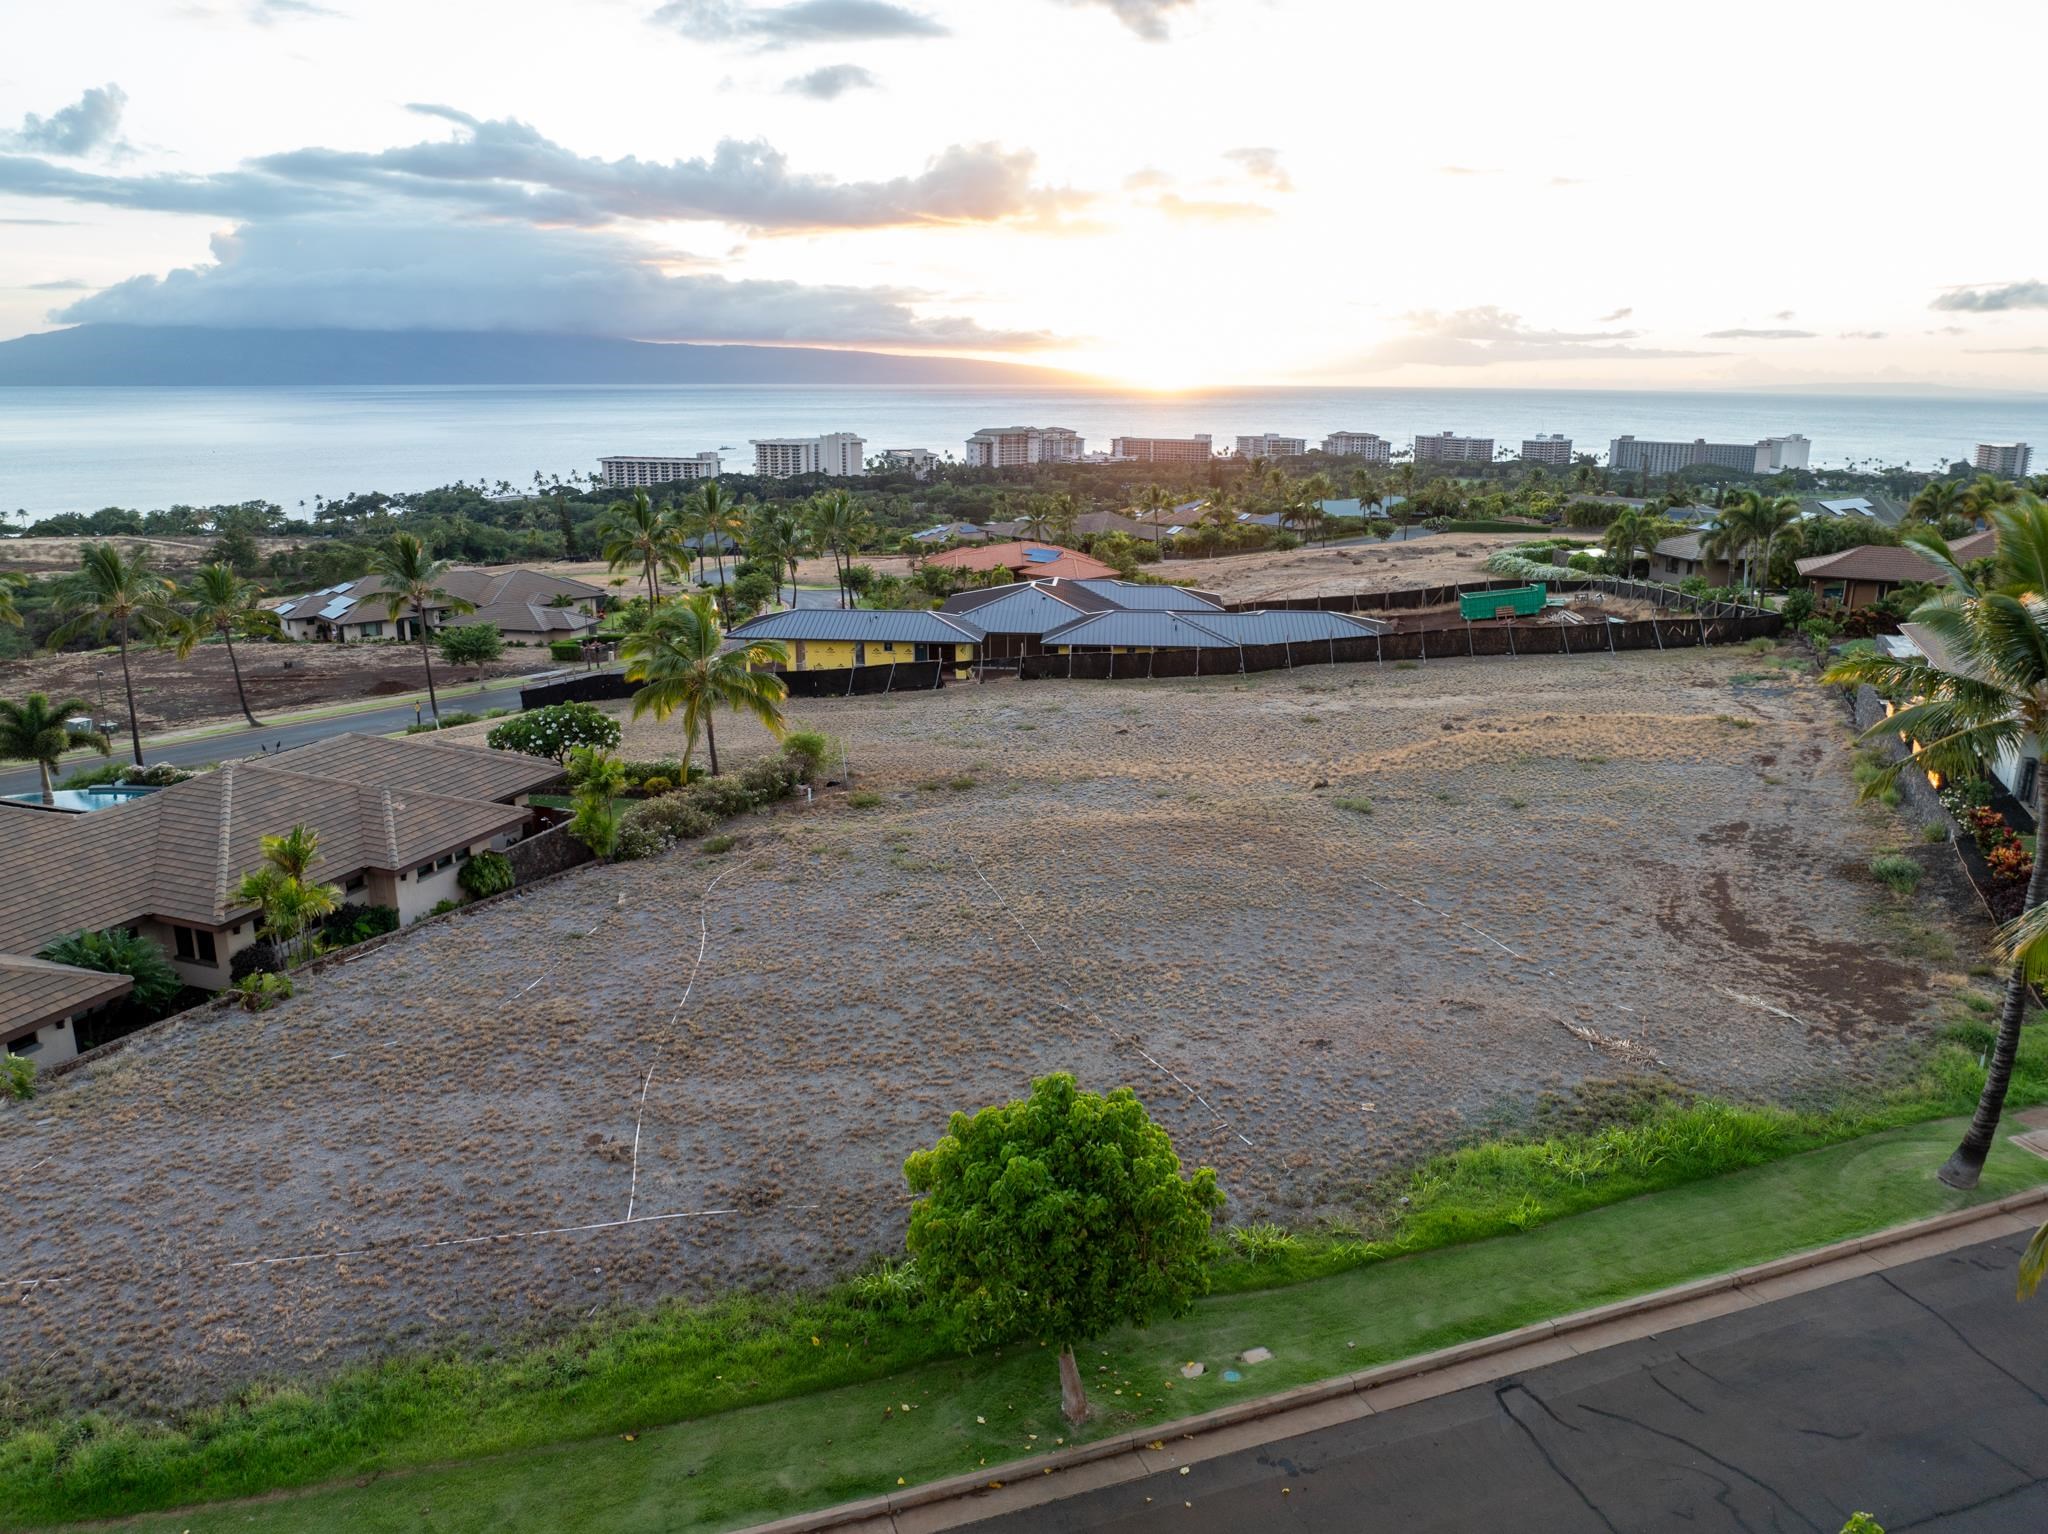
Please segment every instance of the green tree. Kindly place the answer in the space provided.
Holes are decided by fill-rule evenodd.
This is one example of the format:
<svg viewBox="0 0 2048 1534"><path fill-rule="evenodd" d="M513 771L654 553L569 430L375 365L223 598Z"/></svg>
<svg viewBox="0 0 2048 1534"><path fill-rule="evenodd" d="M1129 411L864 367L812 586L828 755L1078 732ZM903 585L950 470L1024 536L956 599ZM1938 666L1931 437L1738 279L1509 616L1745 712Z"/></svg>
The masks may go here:
<svg viewBox="0 0 2048 1534"><path fill-rule="evenodd" d="M1605 551L1617 564L1624 575L1632 575L1636 558L1640 552L1646 560L1653 556L1656 544L1676 534L1678 525L1645 509L1622 507L1608 524L1602 543Z"/></svg>
<svg viewBox="0 0 2048 1534"><path fill-rule="evenodd" d="M444 660L452 666L473 664L477 669L477 677L481 680L485 665L500 658L504 651L504 642L500 631L494 623L477 623L445 629L438 635L436 644Z"/></svg>
<svg viewBox="0 0 2048 1534"><path fill-rule="evenodd" d="M2019 504L2024 494L2015 482L1987 473L1982 473L1958 497L1959 508L1966 514L1981 519L1989 519L1996 508Z"/></svg>
<svg viewBox="0 0 2048 1534"><path fill-rule="evenodd" d="M796 575L799 561L806 548L804 518L790 505L775 503L755 506L747 522L747 547L750 558L770 570L779 582L786 572L791 586L790 607L796 606Z"/></svg>
<svg viewBox="0 0 2048 1534"><path fill-rule="evenodd" d="M241 876L235 898L261 909L262 932L288 961L298 952L313 924L337 909L344 895L339 886L311 881L310 871L318 856L318 834L303 824L296 824L284 833L260 838L264 866Z"/></svg>
<svg viewBox="0 0 2048 1534"><path fill-rule="evenodd" d="M712 602L702 593L656 612L645 627L628 636L622 647L627 680L642 684L633 699L633 718L650 713L663 722L680 709L687 732L680 779L688 782L688 767L701 730L706 739L712 775L719 773L713 716L720 708L751 715L779 738L786 728L781 706L788 693L782 676L761 667L786 665L788 652L777 642L755 641L724 651L724 635Z"/></svg>
<svg viewBox="0 0 2048 1534"><path fill-rule="evenodd" d="M47 639L53 649L85 634L112 638L119 650L134 764L144 764L129 653L132 638L175 632L180 618L170 604L171 582L153 569L150 548L140 544L126 554L111 543L87 543L81 551L79 569L56 580L54 594L58 611L69 615Z"/></svg>
<svg viewBox="0 0 2048 1534"><path fill-rule="evenodd" d="M846 573L854 549L863 531L864 512L851 493L842 488L829 491L814 499L809 508L810 533L814 544L825 550L832 558L842 608L854 605L846 580Z"/></svg>
<svg viewBox="0 0 2048 1534"><path fill-rule="evenodd" d="M617 849L621 821L613 801L626 788L627 774L624 763L601 748L585 746L570 750L566 764L575 809L568 827L569 834L584 843L597 857L609 857Z"/></svg>
<svg viewBox="0 0 2048 1534"><path fill-rule="evenodd" d="M456 613L474 612L474 604L450 596L439 584L451 568L449 561L434 559L418 536L400 530L371 552L368 571L382 579L388 616L395 624L408 605L412 611L435 722L439 724L438 698L432 671L427 616L430 607Z"/></svg>
<svg viewBox="0 0 2048 1534"><path fill-rule="evenodd" d="M909 1157L904 1170L914 1194L907 1240L927 1295L936 1301L961 1339L972 1346L1031 1340L1058 1349L1063 1410L1077 1424L1088 1414L1085 1393L1073 1349L1115 1327L1184 1312L1209 1288L1208 1247L1213 1214L1224 1202L1213 1170L1204 1167L1185 1180L1172 1142L1126 1086L1103 1096L1078 1090L1072 1076L1062 1073L1037 1079L1027 1100L953 1115L944 1138Z"/></svg>
<svg viewBox="0 0 2048 1534"><path fill-rule="evenodd" d="M0 625L22 628L24 621L15 600L15 593L27 586L27 577L17 574L0 572Z"/></svg>
<svg viewBox="0 0 2048 1534"><path fill-rule="evenodd" d="M611 571L637 566L645 580L650 606L661 602L661 576L665 573L679 575L685 552L677 520L665 509L656 509L645 491L635 491L630 497L615 501L608 507L599 526L601 553Z"/></svg>
<svg viewBox="0 0 2048 1534"><path fill-rule="evenodd" d="M690 508L702 527L702 536L708 540L717 560L719 603L724 611L725 559L727 549L738 545L745 526L744 513L739 505L726 496L719 483L713 480L705 483L694 494Z"/></svg>
<svg viewBox="0 0 2048 1534"><path fill-rule="evenodd" d="M43 960L98 972L127 975L136 982L128 1000L135 1009L151 1014L161 1013L184 989L184 982L154 942L119 928L106 931L80 931L47 943L37 954Z"/></svg>
<svg viewBox="0 0 2048 1534"><path fill-rule="evenodd" d="M259 588L241 577L230 563L217 562L201 567L180 593L190 609L176 639L176 655L183 661L206 637L220 637L226 648L241 710L252 728L261 725L250 709L234 643L236 635L282 638L282 627L275 613L261 605Z"/></svg>
<svg viewBox="0 0 2048 1534"><path fill-rule="evenodd" d="M1962 497L1957 485L1952 481L1936 479L1928 482L1914 495L1908 506L1909 517L1937 528L1949 516L1960 514Z"/></svg>
<svg viewBox="0 0 2048 1534"><path fill-rule="evenodd" d="M90 705L75 697L53 706L44 693L30 693L23 703L0 699L0 760L33 761L39 768L43 803L53 805L52 772L66 750L91 747L105 756L111 755L111 742L97 729L73 729L66 721L71 718L90 715Z"/></svg>
<svg viewBox="0 0 2048 1534"><path fill-rule="evenodd" d="M2032 497L1991 511L1999 545L1983 584L1973 579L1936 531L1916 526L1902 540L1948 575L1949 586L1912 615L1934 635L1955 669L1947 669L1922 656L1895 658L1880 652L1847 656L1827 670L1825 681L1869 686L1905 706L1866 733L1868 741L1899 734L1914 742L1911 752L1864 784L1865 798L1885 792L1908 765L1953 779L1975 779L2004 752L2023 752L2048 735L2048 506ZM2041 905L2048 856L2035 859L2021 913L2002 933L2011 957L1986 1081L1964 1140L1938 1175L1942 1183L1964 1189L1976 1186L1994 1140L2017 1056L2030 978L2048 972L2048 913ZM2038 824L2048 824L2048 772L2040 772L2030 808Z"/></svg>

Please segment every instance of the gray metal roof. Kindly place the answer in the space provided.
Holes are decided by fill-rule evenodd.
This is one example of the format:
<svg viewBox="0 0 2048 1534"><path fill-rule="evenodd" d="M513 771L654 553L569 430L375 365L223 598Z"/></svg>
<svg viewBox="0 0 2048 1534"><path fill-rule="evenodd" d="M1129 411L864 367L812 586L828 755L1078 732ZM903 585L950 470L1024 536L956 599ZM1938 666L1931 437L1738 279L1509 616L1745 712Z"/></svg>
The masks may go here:
<svg viewBox="0 0 2048 1534"><path fill-rule="evenodd" d="M1043 637L1048 645L1114 646L1184 649L1191 648L1227 648L1235 644L1189 618L1173 612L1120 610L1091 615L1047 632ZM1203 614L1204 624L1211 615Z"/></svg>
<svg viewBox="0 0 2048 1534"><path fill-rule="evenodd" d="M1254 612L1198 614L1196 622L1234 644L1255 645L1353 639L1384 631L1386 625L1375 620L1334 612L1309 610L1297 611L1271 610Z"/></svg>
<svg viewBox="0 0 2048 1534"><path fill-rule="evenodd" d="M969 603L958 597L947 599L945 614L966 621L982 632L1040 635L1106 605L1098 601L1072 601L1037 583L1027 583L999 589L985 599Z"/></svg>
<svg viewBox="0 0 2048 1534"><path fill-rule="evenodd" d="M732 637L752 640L941 643L979 643L984 631L963 617L931 611L898 611L826 608L793 610L762 615L730 630Z"/></svg>
<svg viewBox="0 0 2048 1534"><path fill-rule="evenodd" d="M1167 585L1144 584L1113 579L1089 578L1070 582L1108 599L1123 609L1200 612L1217 610L1219 604L1200 594L1184 588Z"/></svg>

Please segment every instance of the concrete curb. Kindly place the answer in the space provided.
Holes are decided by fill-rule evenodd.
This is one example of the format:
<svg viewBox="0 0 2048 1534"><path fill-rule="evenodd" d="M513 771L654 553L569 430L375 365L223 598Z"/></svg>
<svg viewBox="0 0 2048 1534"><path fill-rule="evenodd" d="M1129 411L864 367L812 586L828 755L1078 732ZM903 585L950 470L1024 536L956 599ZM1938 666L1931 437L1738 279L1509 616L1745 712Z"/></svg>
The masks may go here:
<svg viewBox="0 0 2048 1534"><path fill-rule="evenodd" d="M747 1528L743 1534L802 1534L846 1528L923 1534L1243 1448L1237 1441L1190 1453L1184 1441L1341 1402L1344 1409L1260 1436L1263 1441L1361 1416L1392 1407L1550 1362L1783 1297L1747 1291L1811 1273L1823 1283L1842 1281L2018 1229L2015 1211L2048 1209L2048 1184L1983 1204L1551 1320L1071 1448ZM1071 1471L1126 1457L1130 1462L1078 1484ZM1441 1390L1388 1391L1386 1387L1440 1381ZM998 1487L1018 1494L1000 1499L987 1495ZM1488 1360L1505 1366L1488 1371Z"/></svg>

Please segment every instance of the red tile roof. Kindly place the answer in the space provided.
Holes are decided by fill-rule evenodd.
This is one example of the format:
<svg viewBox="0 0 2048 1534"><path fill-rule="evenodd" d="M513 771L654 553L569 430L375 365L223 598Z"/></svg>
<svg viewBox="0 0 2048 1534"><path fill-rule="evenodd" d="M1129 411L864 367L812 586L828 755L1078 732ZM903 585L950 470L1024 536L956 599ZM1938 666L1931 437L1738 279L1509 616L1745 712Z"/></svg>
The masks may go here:
<svg viewBox="0 0 2048 1534"><path fill-rule="evenodd" d="M1945 583L1947 577L1928 560L1911 548L1891 545L1868 545L1847 549L1835 554L1803 558L1796 561L1797 572L1804 579L1842 579L1886 583L1920 582Z"/></svg>
<svg viewBox="0 0 2048 1534"><path fill-rule="evenodd" d="M1114 578L1117 573L1114 568L1083 553L1050 544L1016 541L961 549L931 556L926 562L932 565L979 572L1002 568L1031 579L1058 577L1071 579ZM1053 554L1055 558L1036 560L1028 557L1027 551Z"/></svg>

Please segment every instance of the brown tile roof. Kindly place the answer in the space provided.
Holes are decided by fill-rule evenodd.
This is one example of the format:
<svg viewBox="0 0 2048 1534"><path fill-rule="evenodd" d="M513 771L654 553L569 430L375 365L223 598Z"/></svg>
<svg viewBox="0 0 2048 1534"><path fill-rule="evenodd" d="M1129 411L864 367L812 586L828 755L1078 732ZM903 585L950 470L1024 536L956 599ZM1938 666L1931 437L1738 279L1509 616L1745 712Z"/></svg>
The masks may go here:
<svg viewBox="0 0 2048 1534"><path fill-rule="evenodd" d="M1060 577L1075 579L1113 577L1117 574L1112 567L1085 554L1050 544L1017 541L963 549L929 556L928 564L979 572L1004 568L1033 579ZM1033 560L1027 557L1026 550L1049 551L1058 556L1049 560Z"/></svg>
<svg viewBox="0 0 2048 1534"><path fill-rule="evenodd" d="M451 597L474 604L476 614L447 614L448 622L492 622L515 632L580 629L595 621L571 609L548 608L549 600L561 594L583 602L607 597L605 589L571 578L519 567L497 568L468 567L449 570L439 584ZM289 621L310 620L333 604L347 604L331 621L345 623L386 620L390 617L384 579L375 575L362 577L343 588L327 588L282 604L277 611ZM438 624L445 620L430 613L430 621Z"/></svg>
<svg viewBox="0 0 2048 1534"><path fill-rule="evenodd" d="M23 956L0 954L0 1040L16 1037L84 1009L116 999L133 989L131 976L88 970Z"/></svg>
<svg viewBox="0 0 2048 1534"><path fill-rule="evenodd" d="M261 865L261 837L303 823L320 836L314 877L331 882L363 868L399 870L521 824L527 811L504 801L559 779L561 769L552 761L477 747L347 734L270 758L240 762L150 795L81 815L8 807L0 826L10 848L11 879L0 885L0 953L29 953L63 933L129 924L148 916L220 926L248 911L233 899L242 874Z"/></svg>
<svg viewBox="0 0 2048 1534"><path fill-rule="evenodd" d="M1803 558L1796 561L1796 568L1802 579L1842 579L1877 582L1923 582L1944 583L1947 577L1925 558L1907 546L1866 545L1843 550L1835 554Z"/></svg>
<svg viewBox="0 0 2048 1534"><path fill-rule="evenodd" d="M1994 555L1997 550L1997 533L1995 529L1987 529L1966 535L1950 542L1949 549L1959 563L1965 563Z"/></svg>

